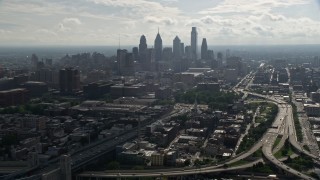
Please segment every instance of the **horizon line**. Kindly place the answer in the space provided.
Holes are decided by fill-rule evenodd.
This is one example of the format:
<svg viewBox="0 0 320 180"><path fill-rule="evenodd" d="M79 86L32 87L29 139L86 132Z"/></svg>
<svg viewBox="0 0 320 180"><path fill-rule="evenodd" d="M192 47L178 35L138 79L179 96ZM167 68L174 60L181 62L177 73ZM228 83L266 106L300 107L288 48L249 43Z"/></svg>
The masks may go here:
<svg viewBox="0 0 320 180"><path fill-rule="evenodd" d="M112 45L94 44L86 44L88 45L82 44L0 44L0 47L36 47L41 46L41 47L45 46L50 47L73 47L95 47L99 46L112 47L118 47L118 45ZM312 45L317 46L315 45L320 45L320 43L310 44L312 43L307 43L305 44L208 44L208 46L301 46ZM134 47L138 47L138 45L129 45L131 44L126 45L122 44L121 46L125 46L126 47L130 46ZM171 47L174 45L162 45L165 47ZM200 47L201 47L201 45L197 46ZM187 46L189 46L188 44Z"/></svg>

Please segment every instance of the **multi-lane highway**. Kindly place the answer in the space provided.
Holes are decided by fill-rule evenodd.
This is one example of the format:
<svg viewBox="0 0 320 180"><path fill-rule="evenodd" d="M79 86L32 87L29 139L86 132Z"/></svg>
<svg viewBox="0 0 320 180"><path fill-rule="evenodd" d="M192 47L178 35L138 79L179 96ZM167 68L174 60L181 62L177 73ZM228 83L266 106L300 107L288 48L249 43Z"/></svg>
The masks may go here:
<svg viewBox="0 0 320 180"><path fill-rule="evenodd" d="M273 146L278 135L282 135L282 138L280 142L274 149L279 149L283 146L286 139L289 138L289 142L299 151L315 159L318 158L317 157L304 150L297 141L294 126L292 112L292 107L285 102L274 98L255 93L247 92L240 90L246 94L249 94L263 98L278 104L279 112L272 126L278 128L270 128L256 144L248 151L240 154L228 161L218 165L214 166L199 167L183 168L165 169L134 171L117 171L89 172L84 172L78 175L78 177L144 177L175 176L191 174L208 173L212 172L231 171L239 169L243 169L249 167L258 162L252 162L247 164L229 168L223 168L223 164L231 164L238 161L243 159L249 156L262 147L262 151L267 160L268 160L276 166L291 174L304 179L314 179L291 168L284 164L273 156ZM235 90L239 90L236 87ZM261 162L261 159L257 160Z"/></svg>
<svg viewBox="0 0 320 180"><path fill-rule="evenodd" d="M272 154L272 147L276 138L277 138L278 134L286 135L285 131L287 123L284 121L285 117L288 112L287 105L282 102L277 103L280 110L276 119L273 124L273 127L279 127L276 129L269 129L257 143L248 151L240 154L228 161L218 165L214 166L209 166L200 168L196 167L186 169L184 168L164 169L135 171L131 172L125 171L117 171L95 172L84 172L78 175L78 177L144 177L167 176L173 176L191 174L205 173L225 171L232 171L238 169L243 169L246 167L250 167L255 163L250 163L243 165L235 167L229 168L223 168L223 164L231 164L238 161L243 159L249 156L262 147L264 153L268 160L269 160L277 166L281 166L284 170L290 173L303 178L310 178L284 165L274 158ZM266 98L266 97L259 94L256 94L261 97ZM273 99L268 99L274 102L277 101ZM255 95L254 93L246 92L250 94ZM278 146L280 149L283 144ZM261 159L258 160L261 161Z"/></svg>
<svg viewBox="0 0 320 180"><path fill-rule="evenodd" d="M278 167L289 173L301 178L306 179L313 179L313 178L303 174L302 173L291 168L280 161L273 156L273 146L276 139L280 130L278 126L278 129L271 129L267 132L266 137L267 138L263 144L262 149L262 151L265 157L272 163ZM288 126L289 134L292 133L293 128L291 122L290 116L287 116L287 112L288 108L290 113L291 106L284 105L286 106L280 105L279 108L279 112L277 117L275 121L274 120L274 125L278 124L282 124L284 120Z"/></svg>
<svg viewBox="0 0 320 180"><path fill-rule="evenodd" d="M107 138L94 142L91 144L82 148L75 152L71 153L72 164L71 166L73 171L88 163L98 158L104 154L109 152L113 149L118 145L128 141L138 136L138 127L136 127L131 130L123 133L119 135ZM3 176L3 178L8 179L15 179L20 176L27 173L31 175L37 176L49 173L59 168L59 163L58 165L59 159L57 158L50 161L46 166L42 167L38 167L21 171L16 173ZM161 119L156 119L151 121L145 122L141 124L141 128L143 128L147 125L156 121L168 121L171 117L183 114L186 112L183 110L174 110L159 118Z"/></svg>
<svg viewBox="0 0 320 180"><path fill-rule="evenodd" d="M261 159L260 159L241 166L226 168L221 167L213 169L210 167L200 167L189 169L176 169L156 170L152 170L134 171L130 171L106 172L102 172L90 171L82 173L77 176L77 178L81 179L82 177L86 178L90 177L101 178L106 178L137 177L158 177L179 176L186 175L199 174L212 173L216 172L233 171L250 167L262 161Z"/></svg>

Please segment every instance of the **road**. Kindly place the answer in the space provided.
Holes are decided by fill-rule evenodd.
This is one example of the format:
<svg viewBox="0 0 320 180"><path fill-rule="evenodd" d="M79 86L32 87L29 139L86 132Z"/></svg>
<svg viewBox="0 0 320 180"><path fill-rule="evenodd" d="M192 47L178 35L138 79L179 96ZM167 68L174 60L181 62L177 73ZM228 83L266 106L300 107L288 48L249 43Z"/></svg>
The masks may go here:
<svg viewBox="0 0 320 180"><path fill-rule="evenodd" d="M313 178L299 172L291 168L280 161L273 156L273 152L272 151L274 143L278 135L279 129L279 127L277 130L273 129L269 129L268 133L266 134L266 138L267 138L263 144L262 149L262 151L265 157L272 163L278 167L289 173L301 178L305 179L309 179L312 180ZM281 121L286 121L287 126L289 129L289 138L292 133L292 138L295 134L293 132L294 128L292 126L292 119L290 119L290 112L291 106L285 105L287 106L281 106L280 104L279 108L279 112L274 124L279 124L283 122ZM288 110L289 114L286 114Z"/></svg>
<svg viewBox="0 0 320 180"><path fill-rule="evenodd" d="M279 114L273 124L275 126L280 127L276 130L274 129L270 130L276 132L269 132L265 133L261 139L248 151L237 155L237 156L232 159L214 166L201 167L199 172L199 168L195 167L191 167L190 169L180 168L167 169L147 170L128 172L127 170L121 171L94 172L83 172L76 176L80 177L144 177L173 176L189 174L207 173L212 172L230 171L239 169L243 169L247 167L251 167L254 163L250 163L243 165L238 166L229 168L223 168L223 164L231 164L240 160L244 159L252 154L264 145L266 141L268 141L270 137L270 133L277 137L278 135L278 131L280 130L283 123L283 118L278 118ZM278 104L279 108L284 109L286 107L282 104ZM287 110L282 110L280 114L285 114Z"/></svg>
<svg viewBox="0 0 320 180"><path fill-rule="evenodd" d="M273 156L272 151L273 146L276 139L279 134L283 135L284 139L289 137L289 141L297 150L310 156L311 155L316 158L311 154L303 150L297 142L295 132L293 121L292 111L292 107L285 102L274 98L262 95L255 93L247 92L243 92L245 93L264 98L277 104L279 109L279 112L272 126L278 128L270 128L256 144L248 151L238 155L232 159L219 165L213 166L199 167L201 168L194 167L186 169L184 168L164 169L136 171L130 172L126 170L125 171L91 172L84 172L76 176L80 178L85 177L150 177L173 176L183 175L215 172L230 171L250 167L258 162L252 162L247 164L229 168L222 168L223 164L231 164L238 161L243 159L249 156L262 147L262 151L265 157L272 163L278 167L291 174L304 179L314 179L297 171L287 166L278 160ZM284 143L283 139L278 147L279 149ZM288 132L288 137L286 132L286 131Z"/></svg>
<svg viewBox="0 0 320 180"><path fill-rule="evenodd" d="M100 140L86 146L71 154L72 164L71 163L72 171L92 161L109 152L113 149L118 145L128 141L138 136L138 126L128 131L121 134ZM50 163L43 167L38 167L21 171L21 173L19 172L0 177L0 178L11 179L16 179L16 177L20 177L25 174L34 175L39 175L46 174L59 168L59 158L56 158L48 162ZM171 117L183 114L186 111L182 110L174 110L164 115L160 119L156 119L151 121L145 122L141 124L141 128L143 128L147 125L156 121L168 121Z"/></svg>
<svg viewBox="0 0 320 180"><path fill-rule="evenodd" d="M106 178L137 177L158 177L179 176L185 175L200 174L211 173L216 172L233 171L250 167L262 161L260 158L259 160L249 163L240 167L235 167L225 168L221 167L214 169L213 169L209 167L201 167L189 169L184 169L174 170L170 169L164 170L153 170L133 171L128 171L108 172L100 172L92 171L84 172L76 176L80 179L83 177L87 178L89 177L102 178Z"/></svg>

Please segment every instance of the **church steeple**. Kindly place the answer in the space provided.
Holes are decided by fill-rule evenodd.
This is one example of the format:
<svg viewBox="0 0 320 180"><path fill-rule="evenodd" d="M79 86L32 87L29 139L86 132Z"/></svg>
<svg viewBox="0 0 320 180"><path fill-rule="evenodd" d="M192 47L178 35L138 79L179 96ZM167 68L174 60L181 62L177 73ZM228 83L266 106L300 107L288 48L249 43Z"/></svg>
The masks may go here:
<svg viewBox="0 0 320 180"><path fill-rule="evenodd" d="M196 115L200 113L200 111L198 105L197 98L198 94L197 93L195 99L194 104L192 110L194 115Z"/></svg>

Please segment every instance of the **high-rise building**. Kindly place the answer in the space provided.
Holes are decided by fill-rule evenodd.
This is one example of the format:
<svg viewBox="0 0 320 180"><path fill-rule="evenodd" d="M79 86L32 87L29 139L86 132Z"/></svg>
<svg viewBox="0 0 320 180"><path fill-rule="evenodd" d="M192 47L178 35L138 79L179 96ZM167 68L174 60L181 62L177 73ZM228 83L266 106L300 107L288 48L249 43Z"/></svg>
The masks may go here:
<svg viewBox="0 0 320 180"><path fill-rule="evenodd" d="M219 53L218 51L217 56L218 67L222 67L223 65L223 55L220 51Z"/></svg>
<svg viewBox="0 0 320 180"><path fill-rule="evenodd" d="M39 59L36 54L32 54L31 61L32 65L34 68L37 67L37 66Z"/></svg>
<svg viewBox="0 0 320 180"><path fill-rule="evenodd" d="M118 49L117 52L117 65L118 75L121 75L122 71L121 66L122 68L122 63L124 62L126 57L127 51L126 49Z"/></svg>
<svg viewBox="0 0 320 180"><path fill-rule="evenodd" d="M59 78L60 92L63 93L73 93L79 90L80 90L80 73L78 70L71 68L64 68L66 69L61 69L59 73Z"/></svg>
<svg viewBox="0 0 320 180"><path fill-rule="evenodd" d="M191 56L192 60L197 60L197 34L198 36L197 32L196 27L192 27L191 36Z"/></svg>
<svg viewBox="0 0 320 180"><path fill-rule="evenodd" d="M226 51L226 58L227 60L230 56L230 50L228 48Z"/></svg>
<svg viewBox="0 0 320 180"><path fill-rule="evenodd" d="M182 56L184 56L185 52L185 48L184 43L180 43L180 47L181 51L180 49L181 55Z"/></svg>
<svg viewBox="0 0 320 180"><path fill-rule="evenodd" d="M143 34L140 39L139 50L139 54L140 62L141 64L146 63L147 49L147 45L146 38Z"/></svg>
<svg viewBox="0 0 320 180"><path fill-rule="evenodd" d="M147 71L150 71L151 69L151 63L152 65L155 61L155 53L153 48L148 48L146 52L146 62L143 64L142 65L143 69Z"/></svg>
<svg viewBox="0 0 320 180"><path fill-rule="evenodd" d="M163 50L162 57L163 61L171 61L173 56L173 49L170 47L167 47L163 48Z"/></svg>
<svg viewBox="0 0 320 180"><path fill-rule="evenodd" d="M206 60L208 59L208 50L206 38L203 38L201 48L201 59Z"/></svg>
<svg viewBox="0 0 320 180"><path fill-rule="evenodd" d="M159 33L159 30L158 33L154 42L155 57L155 61L158 62L162 60L162 41L161 37Z"/></svg>
<svg viewBox="0 0 320 180"><path fill-rule="evenodd" d="M191 52L192 54L191 50L191 46L185 46L185 56L189 59L193 58L192 57Z"/></svg>
<svg viewBox="0 0 320 180"><path fill-rule="evenodd" d="M134 58L133 53L128 53L127 50L123 49L124 50L118 49L117 51L117 55L118 71L119 75L128 76L134 75Z"/></svg>
<svg viewBox="0 0 320 180"><path fill-rule="evenodd" d="M132 49L133 57L134 61L139 61L139 51L138 47L133 47Z"/></svg>
<svg viewBox="0 0 320 180"><path fill-rule="evenodd" d="M317 55L315 58L314 56L313 64L312 62L313 67L319 67L320 65L320 59Z"/></svg>
<svg viewBox="0 0 320 180"><path fill-rule="evenodd" d="M207 53L207 58L211 60L215 59L213 50L208 50Z"/></svg>
<svg viewBox="0 0 320 180"><path fill-rule="evenodd" d="M61 156L60 157L60 170L61 180L70 180L72 179L71 172L71 159L69 155L63 155Z"/></svg>
<svg viewBox="0 0 320 180"><path fill-rule="evenodd" d="M178 36L176 36L173 41L173 55L175 60L180 60L182 56L181 49L181 41Z"/></svg>

